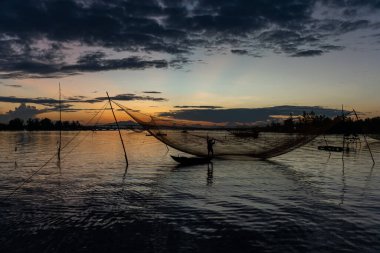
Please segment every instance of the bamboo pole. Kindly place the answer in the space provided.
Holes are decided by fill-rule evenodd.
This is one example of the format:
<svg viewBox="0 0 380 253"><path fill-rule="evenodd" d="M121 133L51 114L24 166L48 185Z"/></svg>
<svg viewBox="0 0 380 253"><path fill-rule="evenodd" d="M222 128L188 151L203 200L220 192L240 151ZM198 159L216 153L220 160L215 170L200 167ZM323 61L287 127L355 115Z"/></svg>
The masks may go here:
<svg viewBox="0 0 380 253"><path fill-rule="evenodd" d="M109 96L108 92L106 92L108 99L111 109L113 115L118 131L121 142L123 148L126 164L127 168L128 166L129 165L126 151L125 147L121 133L119 125L113 109L113 108L110 97Z"/></svg>
<svg viewBox="0 0 380 253"><path fill-rule="evenodd" d="M366 144L371 156L373 163L374 165L375 163L375 161L370 147L365 134L363 131L363 136ZM355 115L357 120L359 120L359 118L355 110L353 108L353 111Z"/></svg>
<svg viewBox="0 0 380 253"><path fill-rule="evenodd" d="M328 146L328 143L326 139L325 134L323 136L325 143L326 146ZM331 156L331 152L329 149L329 153Z"/></svg>
<svg viewBox="0 0 380 253"><path fill-rule="evenodd" d="M343 150L342 153L342 157L343 167L344 165L344 161L345 145L346 145L345 142L345 137L343 132L342 141L343 141L342 146ZM344 126L345 118L344 111L344 107L342 103L342 107L341 111L342 115L342 120Z"/></svg>
<svg viewBox="0 0 380 253"><path fill-rule="evenodd" d="M57 155L58 157L58 161L60 164L61 158L61 152L62 136L62 119L61 102L61 87L59 82L59 119L60 123L59 128L59 142Z"/></svg>

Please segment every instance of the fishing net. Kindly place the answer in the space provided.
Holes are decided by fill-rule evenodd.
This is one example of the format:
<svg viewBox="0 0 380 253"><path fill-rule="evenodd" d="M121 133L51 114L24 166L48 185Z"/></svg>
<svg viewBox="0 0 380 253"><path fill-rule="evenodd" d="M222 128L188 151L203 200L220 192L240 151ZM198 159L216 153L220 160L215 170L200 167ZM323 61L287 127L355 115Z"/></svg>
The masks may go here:
<svg viewBox="0 0 380 253"><path fill-rule="evenodd" d="M380 142L380 134L369 134L368 136L376 140L379 140Z"/></svg>
<svg viewBox="0 0 380 253"><path fill-rule="evenodd" d="M335 124L335 120L328 119L320 120L315 120L315 118L304 119L300 118L294 119L294 123L281 125L246 127L239 126L235 127L228 127L224 124L213 124L209 122L182 120L170 118L151 116L125 107L118 103L113 101L117 105L139 124L145 130L162 142L173 148L186 153L198 156L208 156L207 140L215 140L213 147L213 155L217 157L228 156L247 156L264 159L280 155L291 151L309 142Z"/></svg>

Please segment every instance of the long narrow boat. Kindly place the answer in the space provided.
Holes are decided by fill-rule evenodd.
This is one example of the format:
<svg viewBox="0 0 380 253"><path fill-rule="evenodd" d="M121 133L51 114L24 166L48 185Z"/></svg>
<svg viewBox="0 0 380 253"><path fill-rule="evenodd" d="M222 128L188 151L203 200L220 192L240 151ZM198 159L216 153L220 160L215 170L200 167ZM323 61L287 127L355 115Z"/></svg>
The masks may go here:
<svg viewBox="0 0 380 253"><path fill-rule="evenodd" d="M209 163L211 160L211 158L207 157L190 157L176 156L172 156L171 154L172 159L174 160L182 165L189 165L204 164Z"/></svg>
<svg viewBox="0 0 380 253"><path fill-rule="evenodd" d="M335 152L340 152L347 151L348 153L349 149L350 148L345 148L338 146L331 146L327 145L325 146L318 146L318 150L328 151Z"/></svg>

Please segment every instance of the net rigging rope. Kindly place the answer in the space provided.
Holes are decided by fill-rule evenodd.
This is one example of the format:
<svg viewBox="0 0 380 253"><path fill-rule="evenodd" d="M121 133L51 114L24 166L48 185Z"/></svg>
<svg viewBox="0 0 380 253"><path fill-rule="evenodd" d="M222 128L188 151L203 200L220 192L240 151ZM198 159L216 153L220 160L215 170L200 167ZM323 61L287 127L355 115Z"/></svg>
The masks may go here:
<svg viewBox="0 0 380 253"><path fill-rule="evenodd" d="M56 152L39 168L33 172L32 172L30 176L29 176L20 183L6 198L7 199L8 199L12 196L27 183L31 181L31 179L55 158L58 154L58 152ZM62 150L66 148L79 134L82 131L78 131L61 149ZM104 111L104 109L106 106L108 102L106 102L102 108L103 109L98 110L94 115L85 125L87 125L98 115L100 111Z"/></svg>
<svg viewBox="0 0 380 253"><path fill-rule="evenodd" d="M67 157L70 154L89 136L91 132L89 131L87 131L86 135L81 139L83 140L78 141L78 142L72 149L67 152L63 158L63 159ZM102 110L101 113L96 122L94 125L95 128L98 124L105 110L107 110L106 105L108 104L106 103L101 110ZM78 132L78 136L79 134L81 132Z"/></svg>
<svg viewBox="0 0 380 253"><path fill-rule="evenodd" d="M111 101L124 111L147 131L162 142L173 148L186 153L198 156L207 156L208 152L207 143L208 138L216 140L214 147L213 145L214 156L248 156L263 159L280 155L291 151L309 142L329 128L335 121L331 120L329 124L315 123L319 118L315 115L311 115L307 118L296 118L292 117L293 122L297 122L299 129L292 128L287 130L283 128L278 131L257 127L253 131L249 132L249 128L241 128L238 122L232 122L234 127L226 127L226 124L216 124L208 122L184 120L172 118L156 117L139 112L126 107L117 102ZM239 131L245 131L243 136L239 136Z"/></svg>

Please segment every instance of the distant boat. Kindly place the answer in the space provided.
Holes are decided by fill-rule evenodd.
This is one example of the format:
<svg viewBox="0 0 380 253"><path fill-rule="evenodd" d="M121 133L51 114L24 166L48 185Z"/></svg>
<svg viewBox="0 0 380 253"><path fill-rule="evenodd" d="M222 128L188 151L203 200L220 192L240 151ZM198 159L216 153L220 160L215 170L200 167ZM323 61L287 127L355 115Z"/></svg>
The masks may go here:
<svg viewBox="0 0 380 253"><path fill-rule="evenodd" d="M155 134L155 136L167 136L167 134L165 133L159 133ZM147 133L146 136L154 136L150 133Z"/></svg>
<svg viewBox="0 0 380 253"><path fill-rule="evenodd" d="M190 157L176 156L172 156L171 154L172 159L181 164L182 165L192 165L203 164L210 163L211 159L210 157Z"/></svg>
<svg viewBox="0 0 380 253"><path fill-rule="evenodd" d="M236 130L232 130L230 131L234 136L242 138L253 138L255 139L259 137L259 132L255 130L248 129L238 129Z"/></svg>
<svg viewBox="0 0 380 253"><path fill-rule="evenodd" d="M321 150L333 152L340 152L347 151L348 153L349 149L348 147L346 148L345 148L337 146L331 146L327 145L325 146L318 146L318 150Z"/></svg>

